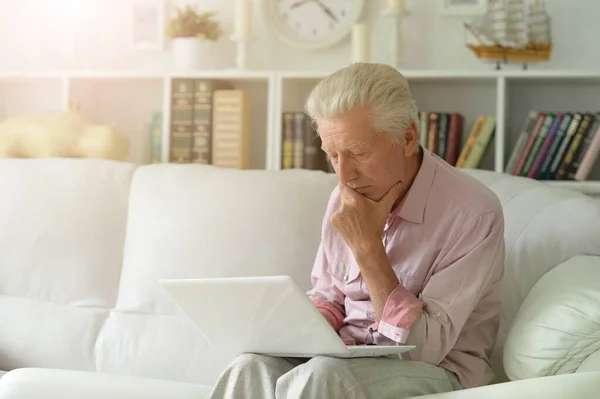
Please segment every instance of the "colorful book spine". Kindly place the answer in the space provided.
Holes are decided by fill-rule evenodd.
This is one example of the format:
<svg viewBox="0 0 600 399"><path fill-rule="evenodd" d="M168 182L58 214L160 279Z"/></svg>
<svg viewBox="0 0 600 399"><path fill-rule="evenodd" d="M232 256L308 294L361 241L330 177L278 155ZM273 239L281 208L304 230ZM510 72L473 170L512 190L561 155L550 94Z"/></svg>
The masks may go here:
<svg viewBox="0 0 600 399"><path fill-rule="evenodd" d="M281 169L293 169L293 134L294 112L284 112L282 116L282 128Z"/></svg>
<svg viewBox="0 0 600 399"><path fill-rule="evenodd" d="M552 162L559 147L569 127L573 117L573 113L565 113L563 117L554 139L543 161L539 171L536 175L536 179L543 180L548 178Z"/></svg>
<svg viewBox="0 0 600 399"><path fill-rule="evenodd" d="M194 86L191 79L173 79L172 83L171 104L170 137L170 150L169 161L175 163L189 163L191 160L192 136L193 116Z"/></svg>
<svg viewBox="0 0 600 399"><path fill-rule="evenodd" d="M193 79L194 95L193 116L192 135L191 160L193 163L208 164L212 164L212 116L213 92L212 81L207 79Z"/></svg>
<svg viewBox="0 0 600 399"><path fill-rule="evenodd" d="M557 113L547 134L536 156L535 160L533 164L528 172L527 177L535 179L539 172L542 166L543 162L546 158L551 145L556 137L559 128L564 116L565 115L561 113Z"/></svg>
<svg viewBox="0 0 600 399"><path fill-rule="evenodd" d="M305 115L302 111L293 113L292 136L293 145L292 146L292 168L297 169L304 168L304 154L305 150L304 145L305 140L304 136L305 130Z"/></svg>
<svg viewBox="0 0 600 399"><path fill-rule="evenodd" d="M475 168L479 167L493 136L495 131L496 118L487 116L482 126L470 152L463 166L465 168Z"/></svg>
<svg viewBox="0 0 600 399"><path fill-rule="evenodd" d="M461 168L465 167L466 164L471 152L475 146L475 145L485 123L487 117L481 116L477 118L477 119L467 139L465 144L462 149L459 157L456 163L456 167Z"/></svg>
<svg viewBox="0 0 600 399"><path fill-rule="evenodd" d="M437 153L438 140L439 120L439 114L434 112L430 113L429 114L428 137L427 149L433 153Z"/></svg>
<svg viewBox="0 0 600 399"><path fill-rule="evenodd" d="M419 141L420 145L424 148L427 148L428 144L428 135L429 117L428 113L423 111L419 111L418 115L419 119Z"/></svg>
<svg viewBox="0 0 600 399"><path fill-rule="evenodd" d="M151 120L149 127L150 156L149 163L158 163L162 162L162 112L158 111L152 113Z"/></svg>
<svg viewBox="0 0 600 399"><path fill-rule="evenodd" d="M524 167L527 160L529 154L539 133L542 128L544 121L546 117L546 113L540 112L538 115L536 122L531 132L528 136L524 147L520 155L512 175L520 175Z"/></svg>
<svg viewBox="0 0 600 399"><path fill-rule="evenodd" d="M591 139L589 146L583 158L579 167L575 173L574 179L580 181L586 180L596 161L600 152L600 126L598 126L595 132L592 133L593 137Z"/></svg>
<svg viewBox="0 0 600 399"><path fill-rule="evenodd" d="M444 159L446 154L449 122L449 114L445 113L439 113L439 126L437 136L437 147L436 152L438 156L442 159Z"/></svg>
<svg viewBox="0 0 600 399"><path fill-rule="evenodd" d="M520 173L521 176L528 176L529 173L540 150L542 145L546 138L555 119L555 113L547 113L543 123L535 140L532 147L530 152Z"/></svg>
<svg viewBox="0 0 600 399"><path fill-rule="evenodd" d="M250 165L250 125L251 121L250 108L250 100L248 94L241 90L214 90L213 95L212 138L212 165L227 168L248 169Z"/></svg>
<svg viewBox="0 0 600 399"><path fill-rule="evenodd" d="M598 132L600 129L600 112L597 112L594 118L594 123L590 128L572 164L570 169L567 174L567 179L572 180L576 180L576 175L580 169L583 161L589 152L589 150L593 141L598 134Z"/></svg>
<svg viewBox="0 0 600 399"><path fill-rule="evenodd" d="M549 180L555 180L559 169L575 134L583 118L583 113L575 113L570 124L565 136L560 145L553 160L549 171L546 178Z"/></svg>
<svg viewBox="0 0 600 399"><path fill-rule="evenodd" d="M516 167L519 160L521 154L525 146L538 118L538 111L530 111L527 118L523 128L522 129L516 144L512 152L508 162L505 169L505 173L510 174L515 174Z"/></svg>
<svg viewBox="0 0 600 399"><path fill-rule="evenodd" d="M567 172L571 165L578 149L589 129L594 117L592 113L585 113L574 135L571 143L567 150L558 170L555 177L556 180L565 180L567 176Z"/></svg>
<svg viewBox="0 0 600 399"><path fill-rule="evenodd" d="M447 148L445 154L445 161L452 166L456 165L457 160L459 155L463 132L464 124L464 116L459 113L452 113L449 118L449 123L447 144Z"/></svg>
<svg viewBox="0 0 600 399"><path fill-rule="evenodd" d="M319 135L308 116L304 120L304 168L310 170L320 170L328 173L329 167L325 152L321 149L322 142Z"/></svg>

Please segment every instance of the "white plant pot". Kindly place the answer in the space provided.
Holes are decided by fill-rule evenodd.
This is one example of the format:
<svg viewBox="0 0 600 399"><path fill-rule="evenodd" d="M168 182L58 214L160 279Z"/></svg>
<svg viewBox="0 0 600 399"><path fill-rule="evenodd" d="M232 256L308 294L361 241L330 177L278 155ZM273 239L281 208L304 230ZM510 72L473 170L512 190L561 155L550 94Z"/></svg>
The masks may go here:
<svg viewBox="0 0 600 399"><path fill-rule="evenodd" d="M175 68L177 71L188 71L211 68L216 64L216 43L212 41L200 40L192 37L190 38L177 38L173 39L172 44Z"/></svg>

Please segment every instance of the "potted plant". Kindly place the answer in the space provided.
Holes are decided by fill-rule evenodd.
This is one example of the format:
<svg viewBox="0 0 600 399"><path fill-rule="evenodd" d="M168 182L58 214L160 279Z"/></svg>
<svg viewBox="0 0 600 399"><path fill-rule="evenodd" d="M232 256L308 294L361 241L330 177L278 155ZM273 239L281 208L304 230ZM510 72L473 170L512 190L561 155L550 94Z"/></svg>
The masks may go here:
<svg viewBox="0 0 600 399"><path fill-rule="evenodd" d="M172 41L175 64L177 69L186 70L199 69L202 63L203 53L208 53L205 48L207 45L214 44L222 36L223 32L219 23L214 19L217 12L198 12L194 7L187 5L184 9L176 7L176 14L169 22L166 29L166 34ZM215 57L217 52L213 52L210 56Z"/></svg>

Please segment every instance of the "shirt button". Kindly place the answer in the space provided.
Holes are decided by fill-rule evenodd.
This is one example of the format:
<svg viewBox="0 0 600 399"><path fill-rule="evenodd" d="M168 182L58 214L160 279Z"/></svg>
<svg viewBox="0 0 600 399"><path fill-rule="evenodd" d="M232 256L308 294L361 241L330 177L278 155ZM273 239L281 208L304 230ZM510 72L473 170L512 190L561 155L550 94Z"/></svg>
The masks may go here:
<svg viewBox="0 0 600 399"><path fill-rule="evenodd" d="M344 275L343 279L344 281L348 281L348 275L346 275L348 274Z"/></svg>

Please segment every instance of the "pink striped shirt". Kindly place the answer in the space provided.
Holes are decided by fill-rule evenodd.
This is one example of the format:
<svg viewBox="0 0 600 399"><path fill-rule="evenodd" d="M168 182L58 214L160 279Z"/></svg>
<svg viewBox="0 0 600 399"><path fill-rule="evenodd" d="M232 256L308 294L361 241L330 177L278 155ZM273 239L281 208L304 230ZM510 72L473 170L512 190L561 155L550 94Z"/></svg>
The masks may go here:
<svg viewBox="0 0 600 399"><path fill-rule="evenodd" d="M313 287L307 294L344 340L350 344L372 344L383 345L406 344L416 345L416 349L400 356L404 358L439 365L455 373L464 389L487 384L494 378L488 359L498 330L501 301L500 283L504 270L504 220L501 205L494 193L482 184L448 164L424 148L423 161L415 180L400 205L389 215L382 238L388 258L400 283L387 299L381 320L375 321L375 312L359 268L351 251L329 221L332 214L338 207L340 198L338 187L333 191L325 215L322 228L322 237L311 276Z"/></svg>

